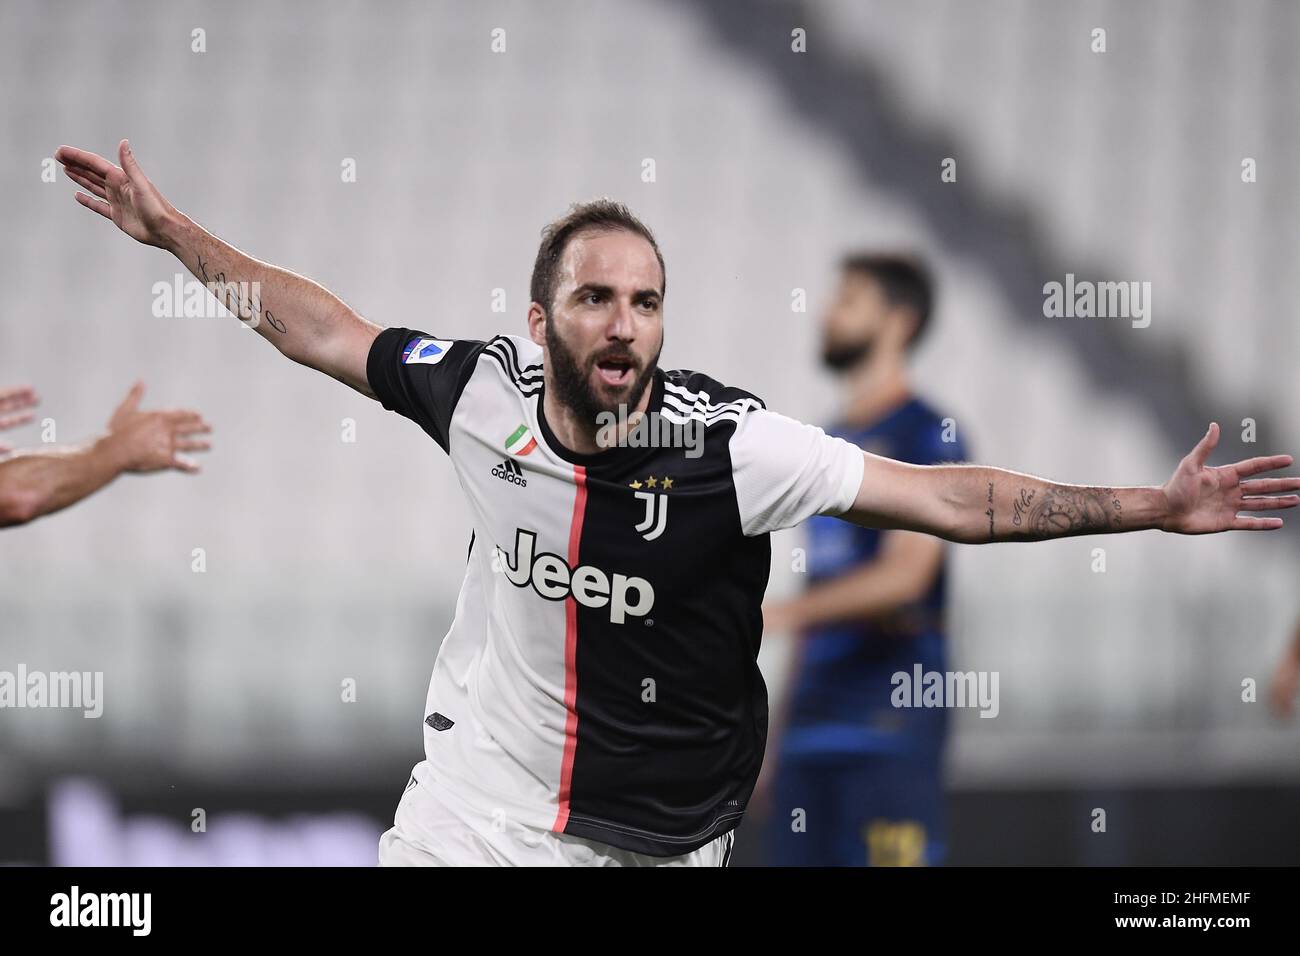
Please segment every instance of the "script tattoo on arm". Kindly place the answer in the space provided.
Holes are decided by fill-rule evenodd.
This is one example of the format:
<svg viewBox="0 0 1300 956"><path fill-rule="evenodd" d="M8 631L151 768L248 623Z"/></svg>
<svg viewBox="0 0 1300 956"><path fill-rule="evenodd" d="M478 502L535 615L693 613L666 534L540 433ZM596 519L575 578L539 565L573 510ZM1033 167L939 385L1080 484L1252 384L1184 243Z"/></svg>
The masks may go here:
<svg viewBox="0 0 1300 956"><path fill-rule="evenodd" d="M263 318L269 326L282 334L287 332L287 327L268 310L263 311L263 305L258 295L249 284L227 279L224 270L220 270L209 276L208 266L213 264L209 261L205 262L199 254L197 261L197 270L204 283L225 307L241 321L256 329Z"/></svg>
<svg viewBox="0 0 1300 956"><path fill-rule="evenodd" d="M995 539L994 524L994 518L995 514L993 504L994 486L992 482L989 482L987 499L989 506L985 513L988 517L989 521L989 536L991 542Z"/></svg>
<svg viewBox="0 0 1300 956"><path fill-rule="evenodd" d="M1021 528L1023 516L1031 504L1035 495L1035 491L1020 488L1018 497L1013 503L1013 525Z"/></svg>

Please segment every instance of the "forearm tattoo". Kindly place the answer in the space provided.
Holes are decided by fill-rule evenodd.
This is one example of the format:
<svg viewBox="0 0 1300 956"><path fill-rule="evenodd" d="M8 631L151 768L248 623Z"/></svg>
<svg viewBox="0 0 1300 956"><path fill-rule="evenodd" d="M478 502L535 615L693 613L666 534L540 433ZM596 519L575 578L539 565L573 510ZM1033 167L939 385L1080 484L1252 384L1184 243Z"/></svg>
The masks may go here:
<svg viewBox="0 0 1300 956"><path fill-rule="evenodd" d="M252 292L249 284L227 279L224 270L216 271L214 275L209 275L208 267L213 263L204 261L201 254L197 257L197 270L203 281L224 306L241 321L256 328L263 319L270 327L283 334L288 328L268 310L264 310L258 295Z"/></svg>
<svg viewBox="0 0 1300 956"><path fill-rule="evenodd" d="M988 541L1032 541L1068 536L1124 531L1124 509L1120 493L1112 488L1062 485L1047 483L1037 485L996 488L997 476L993 480L987 481L986 506L983 513L988 520ZM995 519L999 504L1010 514L1010 522L998 525Z"/></svg>
<svg viewBox="0 0 1300 956"><path fill-rule="evenodd" d="M1074 487L1049 484L1040 490L1021 488L1013 504L1014 511L1013 524L1028 536L1034 538L1046 538L1120 530L1122 526L1122 503L1112 488Z"/></svg>
<svg viewBox="0 0 1300 956"><path fill-rule="evenodd" d="M1035 495L1035 491L1022 488L1019 492L1017 499L1013 502L1013 525L1019 528L1023 524L1022 519L1032 502Z"/></svg>
<svg viewBox="0 0 1300 956"><path fill-rule="evenodd" d="M992 482L988 482L988 488L987 499L989 506L985 513L989 521L989 537L991 542L995 538L994 523L995 512L993 507L994 493L994 486Z"/></svg>

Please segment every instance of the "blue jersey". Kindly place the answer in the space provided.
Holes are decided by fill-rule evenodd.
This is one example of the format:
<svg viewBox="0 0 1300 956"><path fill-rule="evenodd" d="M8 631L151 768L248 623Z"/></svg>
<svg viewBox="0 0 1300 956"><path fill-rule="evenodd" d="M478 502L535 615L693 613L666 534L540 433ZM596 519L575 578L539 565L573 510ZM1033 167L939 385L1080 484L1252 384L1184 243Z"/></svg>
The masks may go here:
<svg viewBox="0 0 1300 956"><path fill-rule="evenodd" d="M923 599L883 618L830 624L811 629L803 633L783 747L792 752L841 751L921 754L941 748L947 718L945 708L897 708L892 705L893 675L901 671L911 675L918 663L924 672L945 670L945 575L942 568ZM866 428L833 427L828 431L872 453L910 463L925 465L967 459L966 448L939 414L914 397ZM818 516L807 522L809 583L813 585L847 574L876 558L884 532L860 527L837 518Z"/></svg>

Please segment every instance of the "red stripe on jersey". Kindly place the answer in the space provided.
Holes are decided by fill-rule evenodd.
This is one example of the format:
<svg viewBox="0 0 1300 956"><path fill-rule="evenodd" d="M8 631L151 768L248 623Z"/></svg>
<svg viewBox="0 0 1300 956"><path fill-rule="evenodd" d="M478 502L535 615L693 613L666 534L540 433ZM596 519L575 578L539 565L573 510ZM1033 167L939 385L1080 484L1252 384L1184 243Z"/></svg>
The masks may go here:
<svg viewBox="0 0 1300 956"><path fill-rule="evenodd" d="M577 684L576 661L577 627L577 603L571 594L565 601L566 630L565 635L565 701L566 713L565 742L558 795L558 809L553 831L562 833L568 821L573 764L577 740L577 721L576 704ZM576 490L569 537L568 560L570 567L579 567L579 551L587 496L585 467L574 465L574 478Z"/></svg>

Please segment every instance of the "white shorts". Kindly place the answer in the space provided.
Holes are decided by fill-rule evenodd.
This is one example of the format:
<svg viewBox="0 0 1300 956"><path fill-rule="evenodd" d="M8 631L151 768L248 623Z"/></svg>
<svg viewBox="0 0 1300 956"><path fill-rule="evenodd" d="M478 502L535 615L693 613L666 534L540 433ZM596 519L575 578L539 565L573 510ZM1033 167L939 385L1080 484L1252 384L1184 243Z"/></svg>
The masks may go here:
<svg viewBox="0 0 1300 956"><path fill-rule="evenodd" d="M657 857L621 849L592 840L528 826L479 811L442 788L435 788L412 780L398 805L393 826L379 838L379 866L727 866L735 834L730 831L695 851L675 857Z"/></svg>

